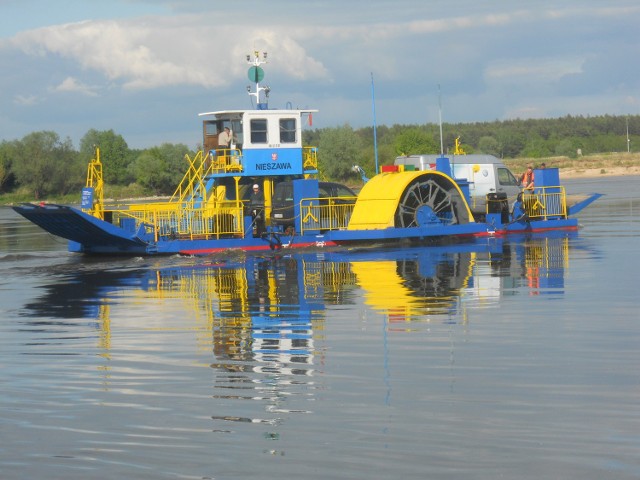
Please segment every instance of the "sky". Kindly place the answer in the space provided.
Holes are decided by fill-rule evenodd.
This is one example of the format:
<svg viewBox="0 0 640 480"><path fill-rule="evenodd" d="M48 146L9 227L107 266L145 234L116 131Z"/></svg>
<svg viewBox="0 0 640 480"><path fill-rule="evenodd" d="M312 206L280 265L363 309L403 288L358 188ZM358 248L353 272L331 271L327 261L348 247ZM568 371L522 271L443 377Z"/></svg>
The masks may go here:
<svg viewBox="0 0 640 480"><path fill-rule="evenodd" d="M252 98L247 93L247 55L255 51L268 53L263 84L270 86L269 108L317 108L311 128L407 125L468 122L572 116L640 115L640 3L636 0L341 0L181 0L0 0L0 140L14 140L36 131L54 131L63 139L70 138L76 147L89 129L110 130L123 136L130 148L145 148L178 142L195 149L202 141L201 112L252 108Z"/></svg>

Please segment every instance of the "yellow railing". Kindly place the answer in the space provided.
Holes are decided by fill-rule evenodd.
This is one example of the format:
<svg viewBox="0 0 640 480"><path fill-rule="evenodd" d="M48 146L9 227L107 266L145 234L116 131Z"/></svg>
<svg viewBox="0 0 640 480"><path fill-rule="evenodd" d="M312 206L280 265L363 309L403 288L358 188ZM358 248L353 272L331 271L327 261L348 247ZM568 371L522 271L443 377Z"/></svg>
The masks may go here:
<svg viewBox="0 0 640 480"><path fill-rule="evenodd" d="M301 233L311 230L341 230L347 228L356 201L356 197L325 197L323 198L310 198L302 199L300 203L300 217Z"/></svg>
<svg viewBox="0 0 640 480"><path fill-rule="evenodd" d="M202 151L199 151L192 160L188 155L184 155L189 165L182 179L171 198L170 202L181 202L188 198L193 198L195 195L195 190L203 187L204 165Z"/></svg>
<svg viewBox="0 0 640 480"><path fill-rule="evenodd" d="M523 207L528 216L533 219L564 218L567 216L566 198L564 187L558 186L552 187L536 187L533 193L523 192Z"/></svg>
<svg viewBox="0 0 640 480"><path fill-rule="evenodd" d="M132 205L125 209L112 208L104 210L112 217L112 223L118 226L125 227L137 232L143 225L146 232L154 234L154 240L175 238L188 239L208 239L226 237L244 237L243 204L233 201L227 202L219 202L215 208L198 208L188 205L176 203L156 203Z"/></svg>
<svg viewBox="0 0 640 480"><path fill-rule="evenodd" d="M207 157L207 168L212 174L235 172L243 172L243 166L242 162L243 158L241 151L238 149L218 149L210 152Z"/></svg>
<svg viewBox="0 0 640 480"><path fill-rule="evenodd" d="M100 151L97 146L95 149L95 158L89 162L87 172L86 187L93 188L94 192L93 197L93 204L91 209L85 210L87 213L102 220L104 219L103 201L104 193L104 185L102 167L100 156Z"/></svg>

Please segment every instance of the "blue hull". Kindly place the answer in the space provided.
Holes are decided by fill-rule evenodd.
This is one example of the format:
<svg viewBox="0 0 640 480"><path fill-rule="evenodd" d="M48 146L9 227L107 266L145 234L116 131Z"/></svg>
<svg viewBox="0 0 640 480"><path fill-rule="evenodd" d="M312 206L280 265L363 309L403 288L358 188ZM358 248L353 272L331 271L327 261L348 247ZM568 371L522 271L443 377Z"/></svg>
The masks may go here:
<svg viewBox="0 0 640 480"><path fill-rule="evenodd" d="M42 205L25 204L13 207L16 212L50 233L69 240L69 251L88 254L131 255L172 254L205 255L227 250L264 251L297 248L320 248L341 246L404 245L455 241L467 238L578 229L577 218L560 218L532 221L520 221L507 224L500 223L499 216L489 216L487 223L470 223L458 225L431 225L408 228L390 228L379 230L336 230L315 234L289 236L269 230L260 236L249 235L243 238L197 239L176 238L154 240L153 236L143 231L130 231L94 217L74 207L49 204Z"/></svg>

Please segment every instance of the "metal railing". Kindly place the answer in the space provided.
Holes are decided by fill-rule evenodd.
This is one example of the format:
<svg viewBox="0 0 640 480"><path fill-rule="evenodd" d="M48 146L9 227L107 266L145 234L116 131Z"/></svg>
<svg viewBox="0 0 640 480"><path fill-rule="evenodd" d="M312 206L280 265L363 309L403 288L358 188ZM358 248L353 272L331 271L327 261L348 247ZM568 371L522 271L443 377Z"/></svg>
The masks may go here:
<svg viewBox="0 0 640 480"><path fill-rule="evenodd" d="M236 172L241 172L244 170L243 165L243 155L239 149L217 149L209 152L207 159L207 163L205 170L213 174Z"/></svg>
<svg viewBox="0 0 640 480"><path fill-rule="evenodd" d="M87 213L102 220L104 219L103 203L104 193L104 186L102 164L100 158L100 150L97 146L95 149L95 158L90 161L88 165L87 172L86 187L93 189L93 201L91 207L83 210Z"/></svg>
<svg viewBox="0 0 640 480"><path fill-rule="evenodd" d="M300 226L302 235L305 231L316 230L326 231L331 230L342 230L347 228L356 201L356 197L325 197L321 198L306 198L301 200L300 205Z"/></svg>
<svg viewBox="0 0 640 480"><path fill-rule="evenodd" d="M566 197L564 187L558 186L552 187L536 187L532 193L527 192L523 192L522 200L524 209L528 216L533 219L566 218L567 216Z"/></svg>
<svg viewBox="0 0 640 480"><path fill-rule="evenodd" d="M105 208L105 213L111 216L113 224L127 229L135 233L143 226L145 233L152 233L156 242L161 239L212 239L224 237L244 237L244 208L241 202L231 201L227 202L218 202L214 208L204 207L196 207L188 204L168 203L154 203L131 205L127 209Z"/></svg>

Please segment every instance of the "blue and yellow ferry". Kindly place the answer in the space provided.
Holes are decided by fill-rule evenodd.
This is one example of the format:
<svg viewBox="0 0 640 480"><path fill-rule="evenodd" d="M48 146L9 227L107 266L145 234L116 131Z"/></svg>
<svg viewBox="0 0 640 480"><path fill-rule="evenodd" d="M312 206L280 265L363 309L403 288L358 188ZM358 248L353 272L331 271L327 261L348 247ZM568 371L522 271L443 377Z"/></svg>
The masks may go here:
<svg viewBox="0 0 640 480"><path fill-rule="evenodd" d="M473 237L556 230L576 230L579 222L572 216L600 196L594 193L569 209L564 188L560 185L558 169L550 168L537 172L535 190L521 193L516 199L488 197L486 214L474 216L469 206L469 184L467 179L453 179L448 158L443 155L437 159L435 170L416 171L407 166L386 166L365 184L358 194L328 193L319 179L317 148L302 144L302 130L316 109L271 109L267 104L269 88L261 85L266 54L247 55L250 77L256 86L247 90L256 100L256 109L215 111L200 114L203 118L203 149L192 157L186 156L187 167L183 178L168 201L122 204L105 202L100 149L88 166L87 178L79 207L54 204L20 204L14 210L50 233L69 240L69 251L90 254L115 254L138 255L167 254L205 255L231 249L254 251L309 247L403 245ZM282 208L291 212L286 223L282 221ZM286 193L273 202L278 191ZM260 194L252 196L255 185Z"/></svg>

